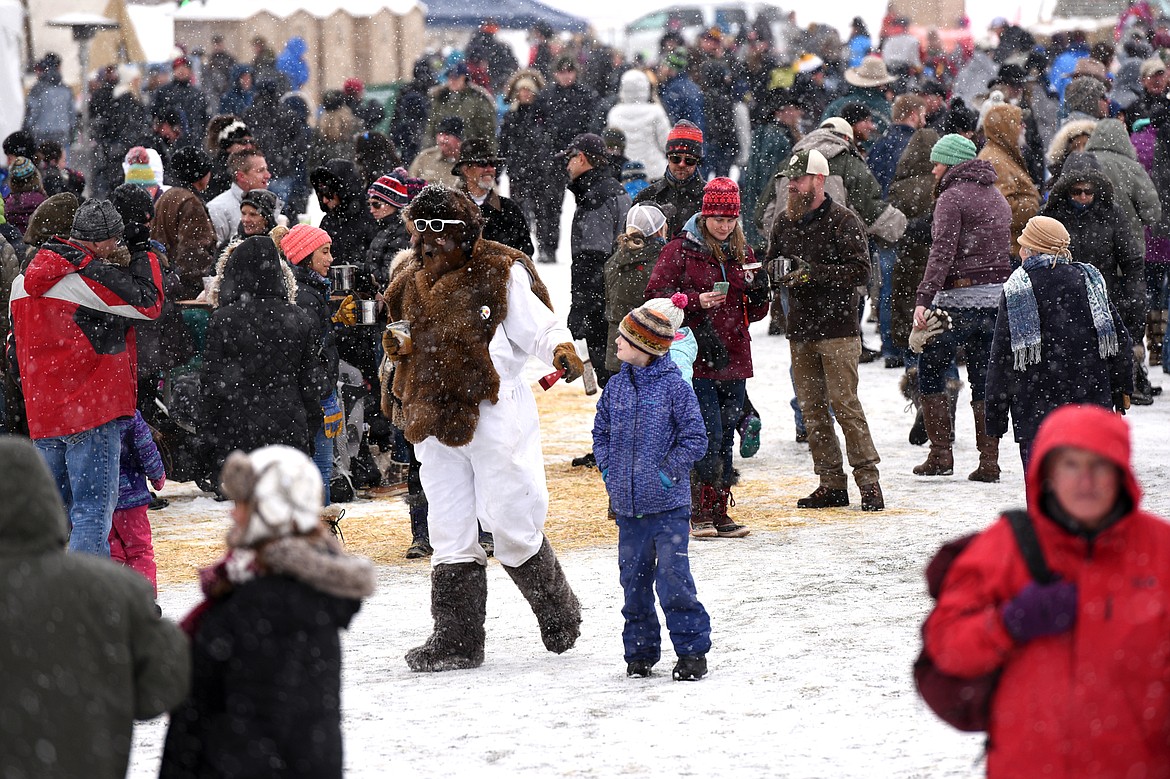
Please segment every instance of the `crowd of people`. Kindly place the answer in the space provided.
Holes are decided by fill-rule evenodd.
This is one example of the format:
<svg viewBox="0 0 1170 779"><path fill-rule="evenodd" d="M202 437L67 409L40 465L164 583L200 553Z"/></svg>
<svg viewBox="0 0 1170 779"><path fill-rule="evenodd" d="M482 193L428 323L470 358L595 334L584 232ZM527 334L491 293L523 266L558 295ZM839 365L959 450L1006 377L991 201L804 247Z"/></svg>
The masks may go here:
<svg viewBox="0 0 1170 779"><path fill-rule="evenodd" d="M934 33L919 42L906 19L888 14L877 37L857 18L846 40L824 25L705 30L694 43L668 30L651 64L538 24L523 67L487 21L462 51L421 57L390 105L367 97L355 78L309 102L303 40L291 38L279 54L257 37L251 61L237 60L218 40L145 75L133 64L101 69L85 109L99 162L84 175L68 166L78 115L55 54L41 59L21 130L6 137L0 288L8 299L2 431L30 437L48 469L22 465L35 510L56 515L40 481L59 490L70 532L42 529L34 548L113 557L155 583L148 511L167 480L191 481L236 507L228 554L202 581L209 600L183 625L193 639L194 687L134 707L135 714L174 708L163 775L246 772L247 762L339 776L338 634L374 586L367 564L343 553L319 522L324 508L392 478L406 481L412 537L406 558L431 557L433 635L406 657L416 672L477 667L483 660L487 557L496 555L534 609L546 649L563 653L577 641L582 610L543 531L548 502L534 402L521 374L529 356L602 387L590 451L572 464L599 470L618 529L628 675L648 676L661 654L653 581L676 649L675 680L704 677L711 627L685 560L688 539L744 539L752 531L733 517L736 459L754 456L765 424L747 392L754 372L750 323L791 342L791 403L798 442L807 442L819 486L794 506L809 511L850 505L846 456L865 512L885 509L877 452L858 393L859 363L881 361L918 410L906 445L930 445L915 477L951 476L961 366L969 387L979 461L969 480L995 484L1009 418L1028 477L1029 508L1046 544L1094 543L1142 524L1121 421L1100 422L1101 436L1045 431L1061 405L1086 404L1077 420L1156 401L1148 365L1170 370L1167 312L1170 292L1170 25L1137 2L1100 41L1078 32L1042 41L1000 18L990 48L945 47ZM1068 635L1070 568L1059 558L1064 589L1016 597L1003 570L993 594L963 567L962 593L941 600L926 641L951 668L987 668L1013 645ZM224 651L243 690L311 680L298 703L259 732L238 700L223 709ZM554 314L539 266L558 261L565 194L572 195L570 310ZM1078 470L1117 470L1109 504L1081 515L1058 479ZM317 615L310 644L289 652L284 631L304 630L289 602ZM241 622L287 618L271 641L240 641ZM1004 624L970 626L970 602L1002 609ZM1116 595L1116 609L1137 608L1134 595L1085 594L1079 609ZM26 460L32 447L4 442L0 460ZM990 541L976 546L988 566L1006 558ZM861 332L875 322L881 350L867 349ZM324 214L318 226L304 223L312 199ZM43 576L91 576L82 565Z"/></svg>

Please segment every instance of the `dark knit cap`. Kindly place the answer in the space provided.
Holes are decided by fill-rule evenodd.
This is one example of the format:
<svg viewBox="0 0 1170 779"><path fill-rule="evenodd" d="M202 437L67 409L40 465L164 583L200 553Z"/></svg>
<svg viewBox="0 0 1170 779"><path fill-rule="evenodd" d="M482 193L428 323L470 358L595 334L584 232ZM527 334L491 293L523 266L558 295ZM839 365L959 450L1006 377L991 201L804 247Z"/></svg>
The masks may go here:
<svg viewBox="0 0 1170 779"><path fill-rule="evenodd" d="M122 184L116 188L111 195L111 202L124 223L146 224L153 219L154 213L153 201L149 193L141 187L133 184Z"/></svg>
<svg viewBox="0 0 1170 779"><path fill-rule="evenodd" d="M121 216L112 202L108 200L95 200L91 199L82 204L78 209L74 219L71 234L72 239L97 243L112 238L120 237L124 231L124 224Z"/></svg>
<svg viewBox="0 0 1170 779"><path fill-rule="evenodd" d="M15 156L22 156L30 158L35 157L37 151L35 137L29 132L25 130L18 130L5 137L2 148L6 155Z"/></svg>
<svg viewBox="0 0 1170 779"><path fill-rule="evenodd" d="M701 158L703 154L703 135L701 130L698 126L687 120L680 120L669 132L666 144L666 154L687 154Z"/></svg>
<svg viewBox="0 0 1170 779"><path fill-rule="evenodd" d="M633 347L645 353L656 356L666 354L672 344L675 330L674 326L664 314L644 306L630 312L619 325L619 332Z"/></svg>
<svg viewBox="0 0 1170 779"><path fill-rule="evenodd" d="M175 151L171 159L170 170L180 185L188 186L212 171L212 161L209 155L201 148L197 146L186 146Z"/></svg>
<svg viewBox="0 0 1170 779"><path fill-rule="evenodd" d="M704 189L701 214L705 217L740 217L740 194L738 185L731 179L726 177L717 177L708 182Z"/></svg>
<svg viewBox="0 0 1170 779"><path fill-rule="evenodd" d="M241 199L241 206L248 205L254 208L264 217L269 228L275 227L277 223L277 211L279 204L279 199L277 195L269 190L259 189L253 189L245 193Z"/></svg>

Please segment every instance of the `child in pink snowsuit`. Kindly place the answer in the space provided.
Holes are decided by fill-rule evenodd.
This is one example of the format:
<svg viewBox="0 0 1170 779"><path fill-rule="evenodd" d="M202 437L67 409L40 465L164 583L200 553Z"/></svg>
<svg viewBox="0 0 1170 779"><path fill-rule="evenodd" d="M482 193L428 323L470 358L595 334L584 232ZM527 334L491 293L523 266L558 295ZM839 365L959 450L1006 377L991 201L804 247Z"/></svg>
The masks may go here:
<svg viewBox="0 0 1170 779"><path fill-rule="evenodd" d="M119 495L109 538L111 558L138 571L149 581L157 594L156 573L151 528L147 513L151 495L147 488L147 478L156 490L161 490L167 480L161 457L152 437L151 432L140 413L136 411L134 417L126 420L122 435L119 482Z"/></svg>

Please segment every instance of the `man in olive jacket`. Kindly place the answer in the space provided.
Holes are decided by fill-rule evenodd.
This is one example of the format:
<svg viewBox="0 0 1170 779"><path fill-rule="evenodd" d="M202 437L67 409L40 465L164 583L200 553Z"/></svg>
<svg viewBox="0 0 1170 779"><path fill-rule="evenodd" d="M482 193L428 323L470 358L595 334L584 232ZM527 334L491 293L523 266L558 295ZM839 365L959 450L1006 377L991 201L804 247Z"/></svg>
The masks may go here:
<svg viewBox="0 0 1170 779"><path fill-rule="evenodd" d="M179 628L157 615L149 583L133 570L93 556L65 553L68 525L58 490L38 451L27 438L0 437L0 587L0 749L0 774L6 777L85 777L93 779L122 779L128 767L133 720L157 717L182 701L190 685L189 645Z"/></svg>

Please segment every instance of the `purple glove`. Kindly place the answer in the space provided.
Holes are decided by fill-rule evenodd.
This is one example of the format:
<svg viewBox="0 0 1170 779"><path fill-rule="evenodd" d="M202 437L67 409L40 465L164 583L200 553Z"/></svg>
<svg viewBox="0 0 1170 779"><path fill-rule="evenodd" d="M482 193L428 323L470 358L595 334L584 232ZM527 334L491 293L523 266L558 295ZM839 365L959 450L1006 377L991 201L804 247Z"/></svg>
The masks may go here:
<svg viewBox="0 0 1170 779"><path fill-rule="evenodd" d="M1017 643L1023 644L1042 637L1058 635L1071 630L1076 621L1077 609L1077 592L1075 583L1060 581L1046 585L1031 582L1001 608L1001 617L1004 627Z"/></svg>

